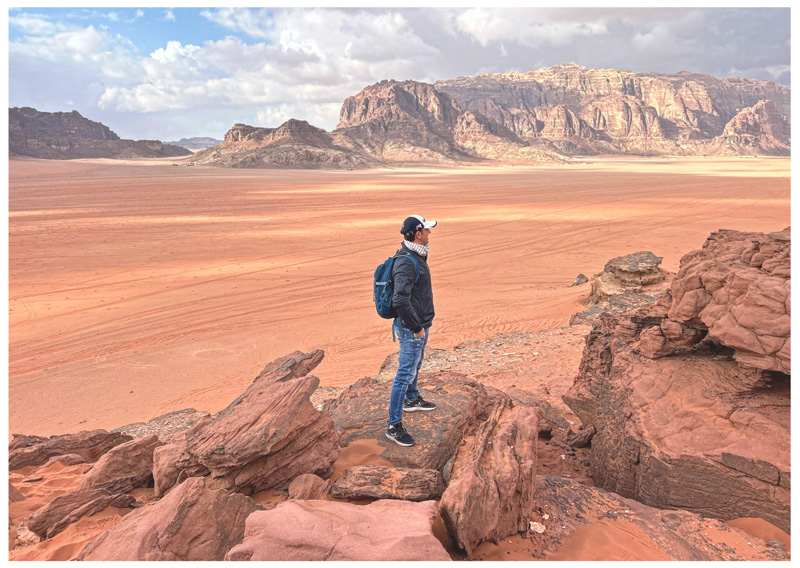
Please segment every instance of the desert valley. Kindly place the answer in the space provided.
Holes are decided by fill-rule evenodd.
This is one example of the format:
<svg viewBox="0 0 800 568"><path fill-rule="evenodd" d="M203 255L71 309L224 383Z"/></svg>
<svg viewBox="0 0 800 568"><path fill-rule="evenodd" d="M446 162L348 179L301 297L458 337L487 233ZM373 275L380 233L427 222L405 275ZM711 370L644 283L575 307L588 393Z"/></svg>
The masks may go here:
<svg viewBox="0 0 800 568"><path fill-rule="evenodd" d="M789 89L771 82L712 78L689 73L659 76L564 65L532 72L424 83L383 81L347 99L332 133L295 120L273 129L234 124L222 142L203 149L124 139L78 114L10 108L9 289L10 559L19 560L481 559L498 560L789 560L790 209ZM440 405L436 417L409 417L422 442L412 449L393 447L383 436L385 407L398 356L389 321L377 317L371 294L373 270L400 246L399 224L411 213L438 220L429 245L436 311L420 385L426 396ZM410 528L395 544L354 553L343 531L380 541L370 530L392 515L404 515ZM322 520L330 530L304 535L302 528ZM218 510L218 525L199 521Z"/></svg>

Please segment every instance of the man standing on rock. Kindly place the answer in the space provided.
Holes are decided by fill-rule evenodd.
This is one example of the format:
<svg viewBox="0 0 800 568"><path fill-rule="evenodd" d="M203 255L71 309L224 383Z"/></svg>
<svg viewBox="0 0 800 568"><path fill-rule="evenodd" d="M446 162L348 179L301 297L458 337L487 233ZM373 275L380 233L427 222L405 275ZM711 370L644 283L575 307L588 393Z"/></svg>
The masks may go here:
<svg viewBox="0 0 800 568"><path fill-rule="evenodd" d="M421 216L413 215L404 220L401 230L404 239L392 266L393 288L392 304L398 314L393 323L393 331L399 338L399 353L398 368L391 391L388 426L385 436L401 446L411 446L415 443L413 438L404 428L402 422L402 412L431 411L436 409L436 405L423 399L417 388L417 380L428 338L429 329L435 314L433 302L431 278L427 262L431 229L437 225L437 221L427 221Z"/></svg>

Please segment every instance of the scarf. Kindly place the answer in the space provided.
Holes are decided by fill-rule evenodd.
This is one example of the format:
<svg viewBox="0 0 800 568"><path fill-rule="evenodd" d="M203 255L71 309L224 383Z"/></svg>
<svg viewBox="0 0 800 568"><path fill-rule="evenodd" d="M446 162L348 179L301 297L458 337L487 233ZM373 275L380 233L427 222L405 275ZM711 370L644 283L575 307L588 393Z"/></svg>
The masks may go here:
<svg viewBox="0 0 800 568"><path fill-rule="evenodd" d="M422 256L427 256L429 251L429 245L421 245L410 241L404 240L401 244L410 250L411 250L417 253Z"/></svg>

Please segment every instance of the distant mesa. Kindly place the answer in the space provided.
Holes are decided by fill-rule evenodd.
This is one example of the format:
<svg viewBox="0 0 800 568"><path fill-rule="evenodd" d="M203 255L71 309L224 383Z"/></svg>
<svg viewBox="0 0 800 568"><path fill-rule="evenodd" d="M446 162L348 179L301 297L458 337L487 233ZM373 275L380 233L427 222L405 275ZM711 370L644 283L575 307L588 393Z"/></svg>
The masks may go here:
<svg viewBox="0 0 800 568"><path fill-rule="evenodd" d="M193 137L191 138L183 138L177 141L164 142L167 144L181 147L192 151L196 151L217 145L224 141L209 137Z"/></svg>
<svg viewBox="0 0 800 568"><path fill-rule="evenodd" d="M188 150L154 140L124 140L102 123L89 120L76 111L66 112L42 112L30 107L9 108L9 155L49 159L106 158L126 159L172 157L192 154Z"/></svg>

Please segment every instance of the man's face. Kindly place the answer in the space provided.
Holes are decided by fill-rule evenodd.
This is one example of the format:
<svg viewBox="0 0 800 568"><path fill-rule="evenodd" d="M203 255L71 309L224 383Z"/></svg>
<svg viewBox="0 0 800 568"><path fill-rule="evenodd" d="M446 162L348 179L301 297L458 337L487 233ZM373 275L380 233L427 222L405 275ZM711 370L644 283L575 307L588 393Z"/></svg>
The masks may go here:
<svg viewBox="0 0 800 568"><path fill-rule="evenodd" d="M429 241L429 238L431 231L430 229L421 229L416 233L415 238L415 242L422 245L428 245Z"/></svg>

